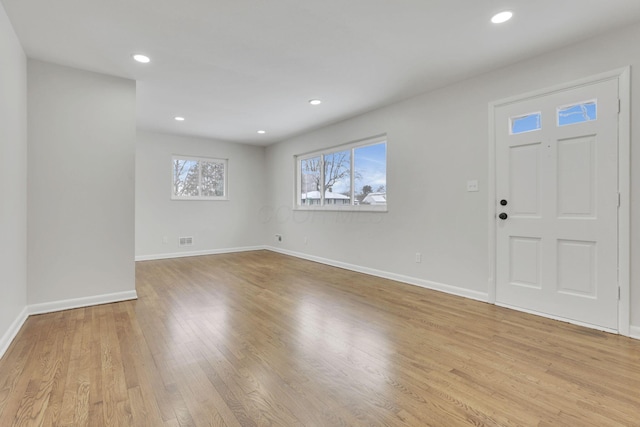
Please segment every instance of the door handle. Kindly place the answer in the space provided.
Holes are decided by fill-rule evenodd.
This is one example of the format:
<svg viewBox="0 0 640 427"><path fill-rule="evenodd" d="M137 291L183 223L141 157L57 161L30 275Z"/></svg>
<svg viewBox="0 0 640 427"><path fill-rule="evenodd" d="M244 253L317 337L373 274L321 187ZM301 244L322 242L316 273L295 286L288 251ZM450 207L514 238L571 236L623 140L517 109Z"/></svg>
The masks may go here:
<svg viewBox="0 0 640 427"><path fill-rule="evenodd" d="M504 213L500 213L498 216L501 220L505 220L509 217L508 216L507 214L503 212Z"/></svg>

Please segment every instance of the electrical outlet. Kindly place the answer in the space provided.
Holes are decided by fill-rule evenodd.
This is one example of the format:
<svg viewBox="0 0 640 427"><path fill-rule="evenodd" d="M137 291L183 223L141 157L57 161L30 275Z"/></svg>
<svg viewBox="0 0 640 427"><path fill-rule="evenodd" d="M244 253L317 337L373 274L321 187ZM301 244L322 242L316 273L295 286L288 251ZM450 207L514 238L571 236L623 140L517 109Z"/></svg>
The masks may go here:
<svg viewBox="0 0 640 427"><path fill-rule="evenodd" d="M163 236L162 241L163 244L168 244L168 236Z"/></svg>
<svg viewBox="0 0 640 427"><path fill-rule="evenodd" d="M304 244L307 245L308 243L308 238L306 235L304 238Z"/></svg>
<svg viewBox="0 0 640 427"><path fill-rule="evenodd" d="M282 235L278 234L275 235L275 240L278 242L282 242Z"/></svg>
<svg viewBox="0 0 640 427"><path fill-rule="evenodd" d="M415 262L417 263L421 263L421 253L417 252L415 255Z"/></svg>
<svg viewBox="0 0 640 427"><path fill-rule="evenodd" d="M470 180L468 181L467 182L467 192L477 192L479 191L478 182L477 180Z"/></svg>

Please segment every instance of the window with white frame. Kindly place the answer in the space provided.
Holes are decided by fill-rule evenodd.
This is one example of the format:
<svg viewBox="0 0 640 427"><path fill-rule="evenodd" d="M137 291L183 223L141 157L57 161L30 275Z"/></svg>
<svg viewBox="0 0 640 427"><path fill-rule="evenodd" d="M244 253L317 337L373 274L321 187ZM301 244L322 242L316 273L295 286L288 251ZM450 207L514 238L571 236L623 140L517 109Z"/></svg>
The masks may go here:
<svg viewBox="0 0 640 427"><path fill-rule="evenodd" d="M182 156L172 156L172 199L177 200L227 200L227 167L228 161L224 159Z"/></svg>
<svg viewBox="0 0 640 427"><path fill-rule="evenodd" d="M362 210L387 211L387 201L386 160L387 144L386 137L382 136L339 146L315 152L296 156L297 175L296 196L296 209L341 210Z"/></svg>

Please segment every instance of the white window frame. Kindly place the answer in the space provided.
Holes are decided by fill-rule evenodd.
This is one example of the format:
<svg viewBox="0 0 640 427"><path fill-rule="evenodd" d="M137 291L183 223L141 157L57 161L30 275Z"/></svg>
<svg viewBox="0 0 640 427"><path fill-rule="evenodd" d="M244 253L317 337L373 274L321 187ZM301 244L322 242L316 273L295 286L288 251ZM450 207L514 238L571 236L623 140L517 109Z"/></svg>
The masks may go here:
<svg viewBox="0 0 640 427"><path fill-rule="evenodd" d="M171 196L171 200L192 201L200 200L201 201L224 201L228 200L228 159L214 158L185 155L179 155L177 154L172 156L171 161L171 188L170 192ZM214 163L221 163L224 167L224 172L223 177L224 181L223 186L223 196L204 196L200 195L196 196L176 195L174 192L174 166L175 160L180 160L197 161L199 165L198 169L199 173L198 178L198 191L201 192L201 176L202 168L200 165L201 162Z"/></svg>
<svg viewBox="0 0 640 427"><path fill-rule="evenodd" d="M320 150L301 154L294 156L295 168L295 177L296 183L293 188L295 192L294 197L293 209L307 211L346 211L387 212L389 201L387 196L387 204L383 205L354 204L356 192L354 182L354 177L355 149L385 143L385 175L388 176L388 140L386 134L377 136L330 147ZM325 205L325 191L324 187L320 192L320 205L314 205L302 204L302 181L301 176L302 172L301 167L302 161L317 157L322 157L326 155L347 150L351 150L350 163L351 178L350 176L351 187L350 204L340 205ZM324 182L324 165L320 168L321 176L321 182ZM388 180L384 187L388 190Z"/></svg>

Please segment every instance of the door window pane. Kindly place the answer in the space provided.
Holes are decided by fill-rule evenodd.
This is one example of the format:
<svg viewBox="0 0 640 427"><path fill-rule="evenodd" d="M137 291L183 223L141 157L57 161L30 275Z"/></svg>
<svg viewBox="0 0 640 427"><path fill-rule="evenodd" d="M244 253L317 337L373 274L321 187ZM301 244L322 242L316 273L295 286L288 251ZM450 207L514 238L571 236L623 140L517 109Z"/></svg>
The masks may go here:
<svg viewBox="0 0 640 427"><path fill-rule="evenodd" d="M534 131L541 129L541 114L542 113L539 112L510 118L510 133L511 135Z"/></svg>
<svg viewBox="0 0 640 427"><path fill-rule="evenodd" d="M563 107L558 107L557 112L558 126L564 126L579 123L595 120L597 119L597 104L595 100Z"/></svg>

